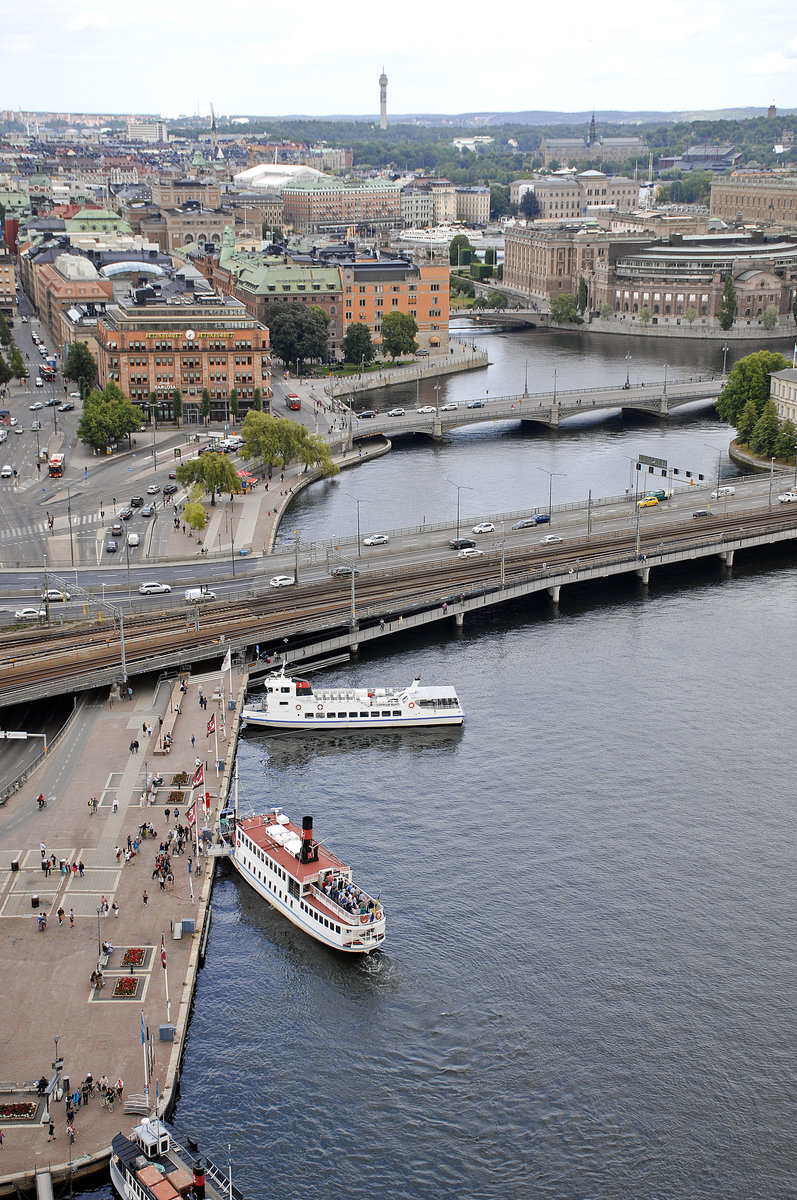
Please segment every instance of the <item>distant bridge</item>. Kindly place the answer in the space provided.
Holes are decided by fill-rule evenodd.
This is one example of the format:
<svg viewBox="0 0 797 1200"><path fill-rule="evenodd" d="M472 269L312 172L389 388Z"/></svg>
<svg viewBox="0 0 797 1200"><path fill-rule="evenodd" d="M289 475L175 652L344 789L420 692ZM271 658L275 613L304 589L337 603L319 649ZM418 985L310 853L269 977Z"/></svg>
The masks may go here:
<svg viewBox="0 0 797 1200"><path fill-rule="evenodd" d="M379 412L375 418L359 419L351 412L349 422L349 440L377 435L391 438L401 434L421 433L437 439L452 428L488 421L513 420L537 423L553 429L569 417L602 410L625 410L644 413L665 420L673 410L698 400L713 401L719 396L727 377L720 375L677 382L658 381L616 388L588 388L493 397L485 396L458 403L456 408L436 407L433 413L406 412L405 416L391 417Z"/></svg>

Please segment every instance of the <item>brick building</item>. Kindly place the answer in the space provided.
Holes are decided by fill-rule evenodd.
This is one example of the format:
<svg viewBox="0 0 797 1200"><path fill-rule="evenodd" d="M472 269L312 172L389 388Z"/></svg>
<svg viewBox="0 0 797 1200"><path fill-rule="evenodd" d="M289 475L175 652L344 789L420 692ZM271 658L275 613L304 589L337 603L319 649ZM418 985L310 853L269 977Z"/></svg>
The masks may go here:
<svg viewBox="0 0 797 1200"><path fill-rule="evenodd" d="M239 397L242 416L252 405L255 387L261 390L265 409L271 394L271 362L268 331L255 320L238 299L188 290L159 293L148 287L108 308L97 323L98 368L101 387L112 378L131 400L147 409L152 391L160 396L159 412L166 420L173 416L172 392L177 387L182 395L183 420L187 423L199 422L202 389L211 395L211 420L229 420L229 392L235 387Z"/></svg>
<svg viewBox="0 0 797 1200"><path fill-rule="evenodd" d="M302 183L289 184L282 189L282 197L285 223L302 233L336 232L344 233L351 227L368 234L384 229L395 229L401 226L400 186L382 179L351 182L332 179L319 179Z"/></svg>
<svg viewBox="0 0 797 1200"><path fill-rule="evenodd" d="M16 276L13 258L9 247L4 241L0 240L0 311L6 317L13 316L16 310Z"/></svg>

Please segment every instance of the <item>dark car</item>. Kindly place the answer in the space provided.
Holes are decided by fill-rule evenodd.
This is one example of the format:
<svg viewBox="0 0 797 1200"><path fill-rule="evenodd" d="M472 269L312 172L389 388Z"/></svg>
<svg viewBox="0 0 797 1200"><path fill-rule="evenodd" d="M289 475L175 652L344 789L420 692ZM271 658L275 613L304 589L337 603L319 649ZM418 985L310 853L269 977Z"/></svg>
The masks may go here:
<svg viewBox="0 0 797 1200"><path fill-rule="evenodd" d="M360 572L358 568L345 564L332 568L331 575L333 577L347 577L353 574L358 576Z"/></svg>
<svg viewBox="0 0 797 1200"><path fill-rule="evenodd" d="M118 548L118 544L114 539L109 539L106 544L105 548L107 553L113 553L117 552Z"/></svg>
<svg viewBox="0 0 797 1200"><path fill-rule="evenodd" d="M177 474L175 470L172 470L168 472L168 477L171 481L177 478Z"/></svg>
<svg viewBox="0 0 797 1200"><path fill-rule="evenodd" d="M148 504L142 508L141 513L142 517L149 518L153 516L154 510L153 506Z"/></svg>
<svg viewBox="0 0 797 1200"><path fill-rule="evenodd" d="M74 403L70 402L63 402L58 407L58 411L62 413L65 412L74 411L75 407Z"/></svg>
<svg viewBox="0 0 797 1200"><path fill-rule="evenodd" d="M57 398L51 397L45 403L45 407L54 407L59 403Z"/></svg>
<svg viewBox="0 0 797 1200"><path fill-rule="evenodd" d="M470 538L454 538L449 541L450 548L457 550L476 547L476 542Z"/></svg>
<svg viewBox="0 0 797 1200"><path fill-rule="evenodd" d="M357 419L369 419L377 417L376 410L364 410L357 414L356 415Z"/></svg>
<svg viewBox="0 0 797 1200"><path fill-rule="evenodd" d="M467 403L467 409L473 409L485 407L485 401L481 400L474 400Z"/></svg>
<svg viewBox="0 0 797 1200"><path fill-rule="evenodd" d="M163 495L167 496L175 494L178 490L178 484L171 483L163 486L162 491Z"/></svg>
<svg viewBox="0 0 797 1200"><path fill-rule="evenodd" d="M142 507L144 504L144 500L143 496L133 496L130 502L130 506L134 508L138 507Z"/></svg>
<svg viewBox="0 0 797 1200"><path fill-rule="evenodd" d="M529 517L531 518L526 518L514 523L511 529L516 530L536 526L537 522L537 517Z"/></svg>
<svg viewBox="0 0 797 1200"><path fill-rule="evenodd" d="M128 521L133 516L133 512L132 508L125 508L118 514L121 520Z"/></svg>
<svg viewBox="0 0 797 1200"><path fill-rule="evenodd" d="M712 515L709 509L705 508L696 510L692 514L693 518L707 518Z"/></svg>
<svg viewBox="0 0 797 1200"><path fill-rule="evenodd" d="M544 513L546 514L537 514L535 518L535 523L539 525L540 524L550 523L550 514Z"/></svg>
<svg viewBox="0 0 797 1200"><path fill-rule="evenodd" d="M123 535L124 528L120 520L116 522L114 522L111 528L111 534L115 537Z"/></svg>

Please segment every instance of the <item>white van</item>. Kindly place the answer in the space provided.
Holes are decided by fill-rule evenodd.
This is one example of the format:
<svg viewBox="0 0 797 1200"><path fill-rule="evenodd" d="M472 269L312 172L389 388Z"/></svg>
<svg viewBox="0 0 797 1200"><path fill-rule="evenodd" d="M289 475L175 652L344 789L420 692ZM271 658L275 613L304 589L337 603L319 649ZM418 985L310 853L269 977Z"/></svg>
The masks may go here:
<svg viewBox="0 0 797 1200"><path fill-rule="evenodd" d="M711 493L711 498L716 499L728 496L734 496L736 493L735 487L731 486L721 486Z"/></svg>
<svg viewBox="0 0 797 1200"><path fill-rule="evenodd" d="M184 596L185 601L189 603L197 603L216 599L216 593L205 587L194 587L186 590Z"/></svg>

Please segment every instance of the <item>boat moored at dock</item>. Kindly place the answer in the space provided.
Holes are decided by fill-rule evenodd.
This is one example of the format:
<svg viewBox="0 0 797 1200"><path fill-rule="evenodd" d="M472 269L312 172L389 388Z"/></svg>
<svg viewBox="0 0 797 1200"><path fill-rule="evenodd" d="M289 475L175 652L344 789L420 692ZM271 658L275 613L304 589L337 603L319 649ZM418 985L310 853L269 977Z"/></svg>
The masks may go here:
<svg viewBox="0 0 797 1200"><path fill-rule="evenodd" d="M341 730L443 726L458 726L463 723L464 713L454 688L450 686L422 686L418 675L407 688L314 688L307 680L289 678L282 669L280 673L267 677L263 691L245 703L242 712L242 724L275 729L337 732Z"/></svg>
<svg viewBox="0 0 797 1200"><path fill-rule="evenodd" d="M113 1187L122 1200L176 1200L180 1197L189 1196L211 1200L244 1200L241 1192L233 1185L230 1173L224 1174L206 1158L200 1158L196 1144L188 1140L188 1149L181 1145L170 1128L158 1119L145 1119L133 1130L130 1138L121 1133L113 1137L110 1164L110 1173Z"/></svg>

